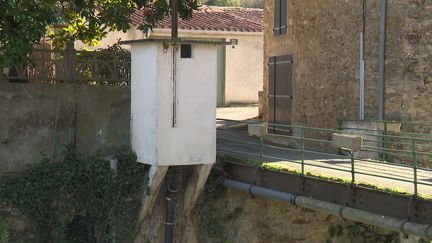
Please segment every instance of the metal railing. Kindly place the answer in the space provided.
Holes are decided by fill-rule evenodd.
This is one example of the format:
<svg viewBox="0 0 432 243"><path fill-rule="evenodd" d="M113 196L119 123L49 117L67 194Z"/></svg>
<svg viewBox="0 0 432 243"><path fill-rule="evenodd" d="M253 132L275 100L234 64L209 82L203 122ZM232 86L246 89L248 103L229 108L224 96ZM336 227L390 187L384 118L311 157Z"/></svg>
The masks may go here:
<svg viewBox="0 0 432 243"><path fill-rule="evenodd" d="M398 145L406 145L411 146L413 142L409 141L405 141L405 143L401 140L409 140L409 138L417 138L416 146L420 153L432 153L432 146L429 145L429 140L432 139L432 122L409 122L373 120L364 120L342 119L338 121L339 125L339 130L355 131L359 133L380 133L384 135L397 135L398 139L389 139L385 136L379 142L379 147L390 149ZM383 160L391 160L391 158L387 158L386 152L381 154ZM431 156L428 160L432 160ZM366 147L365 149L370 149Z"/></svg>
<svg viewBox="0 0 432 243"><path fill-rule="evenodd" d="M410 121L399 121L377 120L369 120L347 119L339 119L338 122L340 130L345 129L355 129L351 127L347 127L344 123L355 122L355 123L374 124L378 124L378 128L385 134L400 134L398 135L417 137L432 138L432 122ZM399 126L400 130L396 132L389 128L394 125ZM362 130L371 131L371 129L363 128L357 128L358 130Z"/></svg>
<svg viewBox="0 0 432 243"><path fill-rule="evenodd" d="M356 175L362 175L366 177L380 178L384 180L389 180L413 185L408 192L416 196L420 195L419 186L422 194L432 195L432 172L431 168L432 154L429 150L432 146L432 139L425 138L420 135L416 136L404 134L386 134L370 130L352 130L348 131L291 125L272 124L268 123L248 121L238 121L223 119L218 119L218 123L224 123L218 127L218 152L236 157L252 163L262 164L271 161L280 161L295 164L300 168L297 172L303 175L309 172L317 173L312 170L308 171L306 167L320 168L329 171L339 171L350 175L349 183L357 183ZM333 133L339 133L356 134L364 138L365 144L360 152L343 153L339 148L335 147L331 138ZM260 125L273 128L272 130L290 131L290 133L281 135L266 135L262 138L254 138L248 135L247 126L251 124ZM281 145L268 140L272 136L278 139L283 139L287 144ZM373 153L383 155L378 158L367 157ZM387 140L387 147L381 146L380 141ZM321 163L322 158L331 162ZM286 156L291 154L295 156Z"/></svg>

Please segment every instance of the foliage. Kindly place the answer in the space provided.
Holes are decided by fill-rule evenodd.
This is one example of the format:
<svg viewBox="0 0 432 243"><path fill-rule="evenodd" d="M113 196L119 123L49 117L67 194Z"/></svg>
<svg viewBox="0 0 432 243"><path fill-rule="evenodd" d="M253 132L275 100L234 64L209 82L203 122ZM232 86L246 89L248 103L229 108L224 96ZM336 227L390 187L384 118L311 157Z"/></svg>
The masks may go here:
<svg viewBox="0 0 432 243"><path fill-rule="evenodd" d="M108 162L97 158L81 158L71 146L67 146L64 152L64 161L60 163L50 163L48 159L26 171L23 175L6 180L1 195L1 199L19 208L35 222L42 242L124 242L130 235L141 196L139 192L144 183L146 169L143 165L136 163L136 156L128 149L123 149L115 154L118 161L118 169L116 174L111 170Z"/></svg>
<svg viewBox="0 0 432 243"><path fill-rule="evenodd" d="M417 241L420 243L432 243L432 240L420 239Z"/></svg>
<svg viewBox="0 0 432 243"><path fill-rule="evenodd" d="M328 235L329 233L330 237L338 237L342 235L343 231L343 230L342 226L338 225L336 226L330 226L328 230Z"/></svg>
<svg viewBox="0 0 432 243"><path fill-rule="evenodd" d="M208 0L206 3L207 5L216 6L240 6L240 0Z"/></svg>
<svg viewBox="0 0 432 243"><path fill-rule="evenodd" d="M227 242L227 238L225 234L225 229L222 220L221 216L216 213L215 205L215 201L219 199L224 191L225 190L222 184L224 179L221 174L223 165L218 157L218 163L214 166L212 171L209 176L203 194L200 199L198 203L197 209L198 223L198 227L200 242Z"/></svg>
<svg viewBox="0 0 432 243"><path fill-rule="evenodd" d="M38 0L0 0L0 65L25 60L26 55L30 53L34 45L38 43L44 37L48 35L48 26L57 25L63 26L59 32L53 32L49 34L55 42L62 43L68 41L80 40L87 44L95 45L111 31L126 31L131 27L130 18L133 12L137 10L144 10L146 15L144 22L141 24L140 29L144 31L152 27L157 22L169 15L170 6L166 0L46 0L42 1ZM181 18L186 19L190 18L194 9L197 9L198 4L197 0L183 0L179 2L179 14Z"/></svg>
<svg viewBox="0 0 432 243"><path fill-rule="evenodd" d="M396 232L381 233L377 232L377 227L371 225L367 225L362 223L358 222L344 226L339 225L335 226L330 226L328 229L328 233L331 238L326 240L326 242L332 242L332 238L333 239L341 237L345 234L349 238L351 242L375 242L392 243L399 242L399 234Z"/></svg>
<svg viewBox="0 0 432 243"><path fill-rule="evenodd" d="M243 209L241 207L237 207L231 212L230 212L224 216L223 220L224 222L228 222L234 220L240 216L243 212Z"/></svg>
<svg viewBox="0 0 432 243"><path fill-rule="evenodd" d="M129 80L131 57L129 50L122 48L120 44L117 43L107 48L101 48L94 51L82 51L77 53L77 71L82 79L91 79L93 78L99 81L89 81L88 84L95 85L129 85L125 80Z"/></svg>
<svg viewBox="0 0 432 243"><path fill-rule="evenodd" d="M8 243L9 241L10 234L9 230L9 226L5 220L6 219L0 218L0 243Z"/></svg>

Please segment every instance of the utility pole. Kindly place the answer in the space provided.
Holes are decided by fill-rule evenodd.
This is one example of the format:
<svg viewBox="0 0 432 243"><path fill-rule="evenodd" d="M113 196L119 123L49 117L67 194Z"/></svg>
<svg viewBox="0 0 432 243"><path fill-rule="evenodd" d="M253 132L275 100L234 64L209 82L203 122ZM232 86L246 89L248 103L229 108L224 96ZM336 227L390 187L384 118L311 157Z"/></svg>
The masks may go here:
<svg viewBox="0 0 432 243"><path fill-rule="evenodd" d="M171 0L171 16L172 20L171 25L171 36L173 40L177 39L178 37L178 0Z"/></svg>

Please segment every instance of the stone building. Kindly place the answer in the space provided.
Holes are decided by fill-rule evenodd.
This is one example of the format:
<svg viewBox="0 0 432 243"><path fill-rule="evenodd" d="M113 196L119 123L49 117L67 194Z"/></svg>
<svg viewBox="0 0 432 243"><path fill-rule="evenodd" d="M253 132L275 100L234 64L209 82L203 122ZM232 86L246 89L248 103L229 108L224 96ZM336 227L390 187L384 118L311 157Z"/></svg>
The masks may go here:
<svg viewBox="0 0 432 243"><path fill-rule="evenodd" d="M322 1L276 0L265 2L264 33L264 94L261 101L263 114L266 120L278 123L288 123L319 127L337 127L337 119L347 118L352 119L359 119L360 33L364 30L365 90L365 119L378 119L378 68L380 25L380 1L355 0L349 1L336 0ZM432 121L432 0L387 0L385 70L385 96L384 114L386 120L415 121ZM276 121L273 111L276 107L276 114ZM275 93L278 98L274 99Z"/></svg>

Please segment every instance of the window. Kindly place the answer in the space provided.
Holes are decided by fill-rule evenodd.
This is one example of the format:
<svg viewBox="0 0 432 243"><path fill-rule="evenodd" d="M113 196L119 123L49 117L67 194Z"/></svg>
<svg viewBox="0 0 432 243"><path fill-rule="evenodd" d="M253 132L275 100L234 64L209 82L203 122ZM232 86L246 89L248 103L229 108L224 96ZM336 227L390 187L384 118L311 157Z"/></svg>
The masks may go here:
<svg viewBox="0 0 432 243"><path fill-rule="evenodd" d="M191 48L192 50L191 46L192 48L191 44L181 44L181 58L190 58L192 57Z"/></svg>
<svg viewBox="0 0 432 243"><path fill-rule="evenodd" d="M287 0L274 0L274 27L273 29L274 35L279 35L286 34L287 32Z"/></svg>

